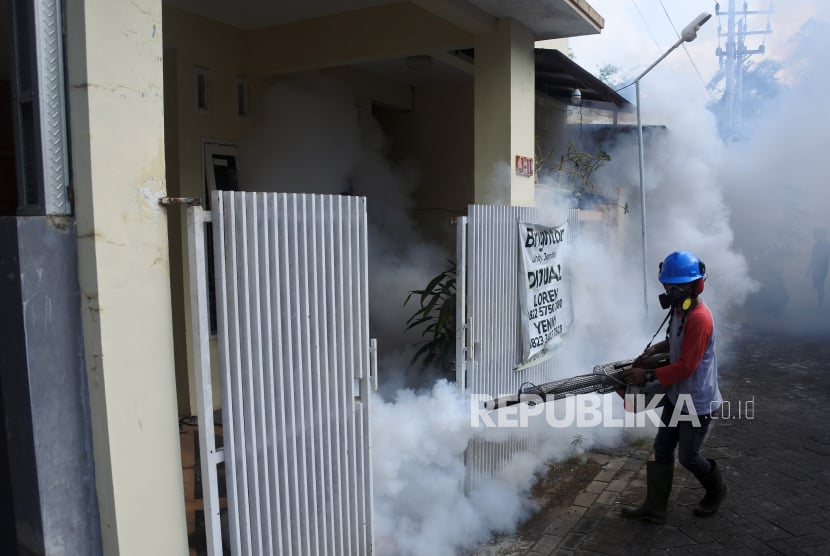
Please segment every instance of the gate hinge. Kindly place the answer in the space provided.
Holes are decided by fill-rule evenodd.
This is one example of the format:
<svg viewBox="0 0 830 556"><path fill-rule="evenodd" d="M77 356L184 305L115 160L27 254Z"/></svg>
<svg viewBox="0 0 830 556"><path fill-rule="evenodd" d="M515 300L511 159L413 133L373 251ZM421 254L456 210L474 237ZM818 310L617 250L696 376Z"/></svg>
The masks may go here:
<svg viewBox="0 0 830 556"><path fill-rule="evenodd" d="M201 198L197 197L163 197L159 199L159 204L163 206L178 205L197 206L201 206L202 204Z"/></svg>

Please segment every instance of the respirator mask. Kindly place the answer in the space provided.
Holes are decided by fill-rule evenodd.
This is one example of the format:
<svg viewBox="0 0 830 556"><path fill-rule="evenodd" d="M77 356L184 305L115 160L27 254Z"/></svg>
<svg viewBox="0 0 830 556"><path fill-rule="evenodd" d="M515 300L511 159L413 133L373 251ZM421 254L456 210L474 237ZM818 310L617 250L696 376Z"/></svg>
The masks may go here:
<svg viewBox="0 0 830 556"><path fill-rule="evenodd" d="M672 308L686 311L690 309L694 301L693 294L685 288L675 285L673 286L669 286L665 293L659 294L659 301L662 308L667 309Z"/></svg>

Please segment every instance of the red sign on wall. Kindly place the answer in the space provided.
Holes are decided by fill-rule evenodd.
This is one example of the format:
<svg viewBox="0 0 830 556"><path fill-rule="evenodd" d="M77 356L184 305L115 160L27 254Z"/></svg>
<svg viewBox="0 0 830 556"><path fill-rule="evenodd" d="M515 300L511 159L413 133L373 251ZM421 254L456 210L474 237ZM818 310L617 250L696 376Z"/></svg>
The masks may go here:
<svg viewBox="0 0 830 556"><path fill-rule="evenodd" d="M533 176L534 170L534 162L532 157L527 157L516 155L515 160L515 171L517 175L524 176Z"/></svg>

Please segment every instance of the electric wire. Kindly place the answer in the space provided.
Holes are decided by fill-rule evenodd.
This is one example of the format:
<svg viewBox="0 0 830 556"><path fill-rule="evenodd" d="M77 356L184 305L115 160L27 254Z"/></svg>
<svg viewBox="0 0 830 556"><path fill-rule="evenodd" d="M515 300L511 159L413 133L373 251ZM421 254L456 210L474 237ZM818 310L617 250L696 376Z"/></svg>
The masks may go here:
<svg viewBox="0 0 830 556"><path fill-rule="evenodd" d="M648 23L648 22L639 7L636 0L632 0L632 4L633 3L648 32L655 44L657 48L658 52L662 51L662 48Z"/></svg>
<svg viewBox="0 0 830 556"><path fill-rule="evenodd" d="M698 68L685 43L682 43L681 45L694 70L701 82L704 89L710 97L710 99L714 99L713 95L706 86L706 82ZM662 0L658 0L659 3L674 32L676 37L680 38L680 35Z"/></svg>
<svg viewBox="0 0 830 556"><path fill-rule="evenodd" d="M643 22L658 51L662 51L662 48L655 36L643 13L640 9L638 4L636 0L631 0L639 16ZM633 81L616 89L615 88L615 92L619 92L635 84Z"/></svg>
<svg viewBox="0 0 830 556"><path fill-rule="evenodd" d="M706 82L694 61L685 43L681 45L688 58L704 89L712 101L715 95L707 88ZM649 34L657 47L658 51L663 50L647 21L636 0L632 0L633 5L644 24ZM680 35L662 1L658 0L659 3L671 26L678 39ZM635 84L631 82L615 90L617 93Z"/></svg>

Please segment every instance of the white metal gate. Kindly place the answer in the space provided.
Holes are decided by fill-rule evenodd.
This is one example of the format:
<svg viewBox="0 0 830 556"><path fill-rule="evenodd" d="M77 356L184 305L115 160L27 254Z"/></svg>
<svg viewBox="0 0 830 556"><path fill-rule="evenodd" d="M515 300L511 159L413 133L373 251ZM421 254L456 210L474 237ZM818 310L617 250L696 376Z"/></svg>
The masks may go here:
<svg viewBox="0 0 830 556"><path fill-rule="evenodd" d="M209 553L222 554L216 465L225 462L230 547L234 555L366 555L372 553L372 482L369 408L371 380L376 379L375 344L368 336L368 271L365 197L237 192L216 192L213 199L213 215L191 207L191 271L201 275L193 341L201 347L198 359L200 441ZM213 222L224 450L214 449L206 301L203 226L205 219Z"/></svg>
<svg viewBox="0 0 830 556"><path fill-rule="evenodd" d="M517 221L525 221L552 226L562 225L562 221L552 222L547 214L536 208L487 205L470 205L467 217L459 219L457 238L457 334L456 367L457 381L462 393L495 396L517 392L523 382L543 383L550 380L558 366L558 356L521 371L513 370L522 360L518 282L520 258ZM516 453L527 450L535 440L526 436L515 435L510 441L495 443L473 441L466 452L468 487L474 484L477 476L489 474L498 469ZM568 241L572 241L578 230L578 210L568 212Z"/></svg>

